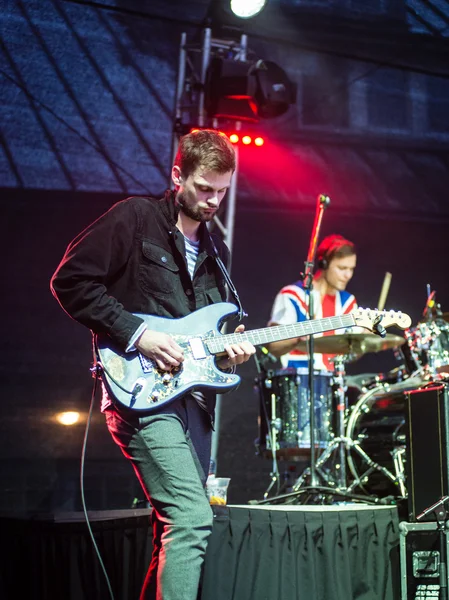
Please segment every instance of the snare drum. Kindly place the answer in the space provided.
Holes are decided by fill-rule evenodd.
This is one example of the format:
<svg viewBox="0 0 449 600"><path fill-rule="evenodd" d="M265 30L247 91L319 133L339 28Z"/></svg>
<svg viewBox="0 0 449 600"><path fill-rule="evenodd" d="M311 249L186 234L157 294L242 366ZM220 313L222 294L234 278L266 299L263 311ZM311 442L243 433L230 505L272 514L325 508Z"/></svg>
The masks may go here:
<svg viewBox="0 0 449 600"><path fill-rule="evenodd" d="M308 386L309 378L308 368L284 368L270 373L260 381L261 395L259 442L263 455L272 456L273 443L279 457L294 459L295 456L300 456L310 452L311 443L310 436L310 419L309 390ZM322 371L314 375L315 448L325 448L329 442L331 437L330 424L332 405L332 372Z"/></svg>

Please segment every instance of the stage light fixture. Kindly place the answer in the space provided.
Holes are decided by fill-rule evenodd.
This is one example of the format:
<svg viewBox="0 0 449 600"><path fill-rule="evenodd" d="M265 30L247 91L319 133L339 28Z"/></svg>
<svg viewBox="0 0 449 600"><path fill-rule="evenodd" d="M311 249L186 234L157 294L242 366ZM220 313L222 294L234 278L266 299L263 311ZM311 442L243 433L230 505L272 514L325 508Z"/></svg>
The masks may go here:
<svg viewBox="0 0 449 600"><path fill-rule="evenodd" d="M238 143L239 139L239 136L236 134L232 134L229 136L230 142L234 144Z"/></svg>
<svg viewBox="0 0 449 600"><path fill-rule="evenodd" d="M284 70L271 60L257 61L255 73L257 81L255 99L258 109L258 114L260 118L271 118L279 116L285 113L290 105L296 103L296 86L289 79Z"/></svg>
<svg viewBox="0 0 449 600"><path fill-rule="evenodd" d="M231 0L230 5L232 11L237 17L246 19L247 18L251 18L260 13L266 4L266 0Z"/></svg>
<svg viewBox="0 0 449 600"><path fill-rule="evenodd" d="M244 145L248 145L251 144L252 140L252 138L250 136L246 135L242 137L242 142Z"/></svg>
<svg viewBox="0 0 449 600"><path fill-rule="evenodd" d="M218 57L214 57L210 62L207 73L205 88L205 107L209 117L216 118L235 119L243 121L258 122L257 107L254 100L257 82L251 71L253 63L246 61L240 61Z"/></svg>
<svg viewBox="0 0 449 600"><path fill-rule="evenodd" d="M279 116L286 112L291 104L296 103L296 86L290 80L282 68L272 61L259 60L251 62L214 57L209 64L205 85L205 108L209 117L239 120L249 122L258 122L260 118L271 118Z"/></svg>
<svg viewBox="0 0 449 600"><path fill-rule="evenodd" d="M255 145L260 147L261 146L264 144L264 139L261 137L256 137L254 141L254 143Z"/></svg>

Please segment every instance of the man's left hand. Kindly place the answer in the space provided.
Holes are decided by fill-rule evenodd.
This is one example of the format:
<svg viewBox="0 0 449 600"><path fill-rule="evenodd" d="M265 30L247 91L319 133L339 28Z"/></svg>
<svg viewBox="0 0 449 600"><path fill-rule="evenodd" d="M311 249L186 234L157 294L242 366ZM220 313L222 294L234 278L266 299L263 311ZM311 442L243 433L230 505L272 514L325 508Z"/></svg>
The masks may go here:
<svg viewBox="0 0 449 600"><path fill-rule="evenodd" d="M229 357L220 359L217 363L217 366L222 369L226 369L231 367L248 361L256 351L254 346L248 341L243 341L243 342L226 346L224 347ZM240 325L235 329L235 333L241 333L245 330L245 325Z"/></svg>

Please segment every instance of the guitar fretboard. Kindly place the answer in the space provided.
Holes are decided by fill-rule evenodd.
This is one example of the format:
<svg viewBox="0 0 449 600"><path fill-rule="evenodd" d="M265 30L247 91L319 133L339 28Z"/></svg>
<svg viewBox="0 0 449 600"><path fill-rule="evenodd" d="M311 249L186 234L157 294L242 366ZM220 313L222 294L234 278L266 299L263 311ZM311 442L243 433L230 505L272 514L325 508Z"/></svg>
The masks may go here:
<svg viewBox="0 0 449 600"><path fill-rule="evenodd" d="M345 328L355 325L355 320L352 314L337 316L320 319L310 320L289 325L281 325L252 330L247 332L228 334L209 338L206 342L207 347L212 354L219 354L225 352L225 346L247 341L251 342L254 346L263 345L272 342L311 335L328 331Z"/></svg>

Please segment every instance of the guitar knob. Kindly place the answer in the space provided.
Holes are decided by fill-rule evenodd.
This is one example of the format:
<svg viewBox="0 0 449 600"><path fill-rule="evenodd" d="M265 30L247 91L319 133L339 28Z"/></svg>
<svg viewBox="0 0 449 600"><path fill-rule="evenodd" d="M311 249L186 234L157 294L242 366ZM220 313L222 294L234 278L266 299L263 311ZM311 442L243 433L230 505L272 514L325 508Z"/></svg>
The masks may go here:
<svg viewBox="0 0 449 600"><path fill-rule="evenodd" d="M168 385L170 382L172 378L170 374L167 373L163 375L162 379L162 383L166 385Z"/></svg>
<svg viewBox="0 0 449 600"><path fill-rule="evenodd" d="M160 394L156 389L149 397L148 395L148 401L151 402L157 402L159 398Z"/></svg>

